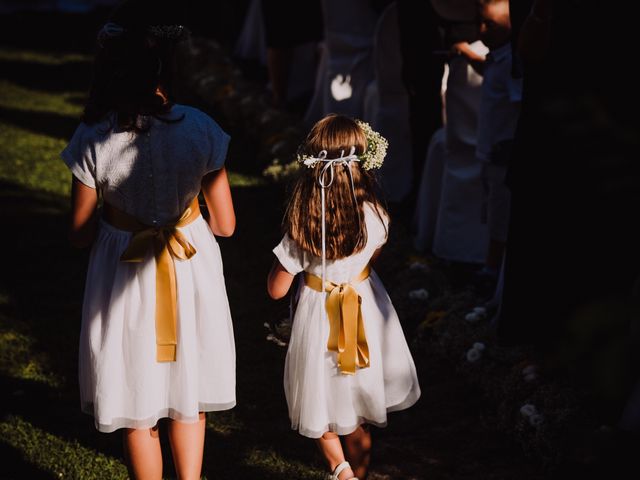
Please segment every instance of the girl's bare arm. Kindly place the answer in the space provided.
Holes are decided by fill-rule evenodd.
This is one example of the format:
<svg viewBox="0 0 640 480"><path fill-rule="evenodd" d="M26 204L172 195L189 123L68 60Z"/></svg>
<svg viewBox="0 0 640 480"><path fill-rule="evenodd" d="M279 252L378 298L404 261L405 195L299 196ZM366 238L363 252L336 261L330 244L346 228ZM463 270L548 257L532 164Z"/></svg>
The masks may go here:
<svg viewBox="0 0 640 480"><path fill-rule="evenodd" d="M208 223L213 233L218 236L229 237L234 233L236 224L236 218L226 168L221 169L210 173L205 176L202 181L202 190L207 206L209 213Z"/></svg>
<svg viewBox="0 0 640 480"><path fill-rule="evenodd" d="M91 245L95 238L97 227L97 215L96 210L98 198L96 189L86 186L75 177L73 177L72 184L72 205L71 222L69 228L68 237L70 242L74 247L83 248Z"/></svg>
<svg viewBox="0 0 640 480"><path fill-rule="evenodd" d="M294 275L288 273L276 258L268 275L267 286L267 290L270 297L275 300L283 298L287 293L294 279Z"/></svg>

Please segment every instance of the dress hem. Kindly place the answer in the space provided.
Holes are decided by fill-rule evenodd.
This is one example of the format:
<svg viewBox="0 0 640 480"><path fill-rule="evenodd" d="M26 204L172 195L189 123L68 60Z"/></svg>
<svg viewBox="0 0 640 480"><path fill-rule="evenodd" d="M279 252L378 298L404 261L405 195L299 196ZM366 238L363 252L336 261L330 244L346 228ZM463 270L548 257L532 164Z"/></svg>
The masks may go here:
<svg viewBox="0 0 640 480"><path fill-rule="evenodd" d="M378 421L359 416L356 424L351 426L344 427L335 423L330 423L325 426L324 430L320 430L316 431L304 428L300 428L300 426L293 423L291 428L303 436L314 439L319 438L326 432L332 432L341 436L351 434L361 425L365 423L381 428L385 428L388 424L387 420ZM407 409L414 405L421 396L421 390L412 389L402 402L386 407L386 412L389 413L402 410Z"/></svg>
<svg viewBox="0 0 640 480"><path fill-rule="evenodd" d="M120 418L113 418L110 423L100 423L94 415L94 403L84 403L81 408L82 412L94 417L94 423L97 430L102 433L111 433L121 428L144 429L150 428L156 425L159 420L163 418L169 418L184 423L196 423L199 419L199 412L207 412L228 410L236 406L236 400L224 403L213 403L199 402L198 407L198 414L194 415L186 415L172 408L166 408L159 411L156 414L144 419Z"/></svg>
<svg viewBox="0 0 640 480"><path fill-rule="evenodd" d="M344 427L334 423L331 423L326 426L324 430L318 431L313 431L308 429L300 428L295 425L291 427L293 430L297 430L300 435L310 438L316 439L322 437L323 433L330 432L335 433L340 436L352 433L362 424L370 424L380 428L383 428L387 426L387 421L377 421L365 418L366 417L358 417L358 420L356 424L348 427Z"/></svg>

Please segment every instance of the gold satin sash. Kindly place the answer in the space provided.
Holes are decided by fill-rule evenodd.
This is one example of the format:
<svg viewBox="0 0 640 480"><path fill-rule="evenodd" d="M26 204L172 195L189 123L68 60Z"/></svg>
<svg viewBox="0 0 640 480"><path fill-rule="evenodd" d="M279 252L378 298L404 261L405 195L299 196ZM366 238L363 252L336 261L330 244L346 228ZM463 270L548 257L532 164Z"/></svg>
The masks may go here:
<svg viewBox="0 0 640 480"><path fill-rule="evenodd" d="M342 374L355 375L356 367L365 368L369 366L369 351L365 333L361 309L361 298L351 283L358 283L366 279L370 274L370 268L368 264L363 271L357 277L346 283L336 284L326 280L323 289L322 278L305 271L305 284L316 291L321 292L325 291L329 293L326 302L326 309L330 324L330 331L327 346L328 350L337 352L337 363Z"/></svg>
<svg viewBox="0 0 640 480"><path fill-rule="evenodd" d="M177 295L174 259L188 260L196 253L195 249L178 229L191 223L201 214L197 196L175 224L156 227L143 224L134 217L106 203L104 205L103 218L117 229L133 232L127 248L119 259L125 262L138 263L143 261L149 249L153 248L156 265L156 306L155 311L157 358L157 362L168 362L176 360L177 339Z"/></svg>

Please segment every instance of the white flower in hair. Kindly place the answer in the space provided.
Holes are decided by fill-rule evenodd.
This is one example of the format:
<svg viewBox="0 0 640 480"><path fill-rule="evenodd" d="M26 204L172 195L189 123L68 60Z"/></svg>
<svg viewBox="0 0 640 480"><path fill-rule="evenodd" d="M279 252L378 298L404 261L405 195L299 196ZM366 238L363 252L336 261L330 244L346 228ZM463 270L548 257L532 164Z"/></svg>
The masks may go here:
<svg viewBox="0 0 640 480"><path fill-rule="evenodd" d="M297 158L298 162L302 163L309 168L312 168L318 161L317 157L313 157L308 155L302 155L298 154Z"/></svg>
<svg viewBox="0 0 640 480"><path fill-rule="evenodd" d="M356 122L364 131L367 141L367 150L361 155L359 157L362 162L362 167L366 170L368 170L381 167L387 152L388 142L384 137L377 132L373 130L369 124L360 120L356 120Z"/></svg>

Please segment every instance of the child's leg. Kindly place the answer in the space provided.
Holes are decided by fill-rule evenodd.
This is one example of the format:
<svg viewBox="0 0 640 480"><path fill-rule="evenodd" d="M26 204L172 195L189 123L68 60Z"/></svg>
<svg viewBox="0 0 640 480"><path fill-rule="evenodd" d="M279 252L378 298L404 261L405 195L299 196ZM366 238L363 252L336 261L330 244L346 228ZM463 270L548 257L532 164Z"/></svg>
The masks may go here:
<svg viewBox="0 0 640 480"><path fill-rule="evenodd" d="M316 440L316 442L329 467L329 468L332 473L339 464L345 461L345 457L343 451L339 436L332 432L325 432L322 437ZM339 480L351 479L350 478L354 477L354 472L349 467L339 474Z"/></svg>
<svg viewBox="0 0 640 480"><path fill-rule="evenodd" d="M356 476L360 480L365 480L368 468L370 461L370 455L372 443L370 430L367 424L363 424L350 434L345 436L345 450L347 459L351 465Z"/></svg>
<svg viewBox="0 0 640 480"><path fill-rule="evenodd" d="M179 480L200 480L201 474L204 446L206 418L204 412L199 412L199 421L195 423L183 423L173 420L169 420L169 429L168 434L173 456L174 463L177 475Z"/></svg>
<svg viewBox="0 0 640 480"><path fill-rule="evenodd" d="M134 480L142 479L147 480L158 480L162 479L162 458L158 426L147 429L123 429L123 441L125 457L130 478Z"/></svg>

